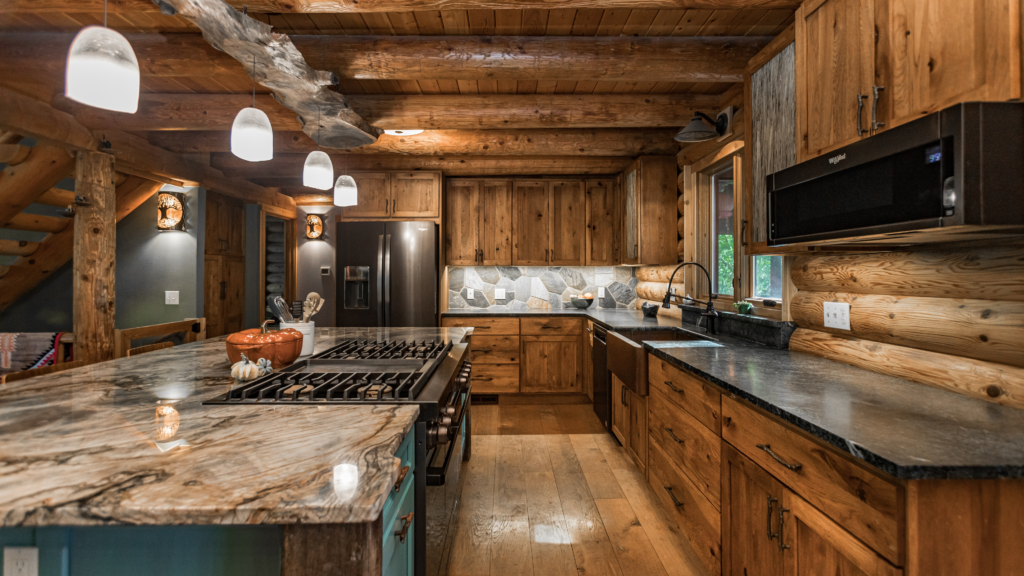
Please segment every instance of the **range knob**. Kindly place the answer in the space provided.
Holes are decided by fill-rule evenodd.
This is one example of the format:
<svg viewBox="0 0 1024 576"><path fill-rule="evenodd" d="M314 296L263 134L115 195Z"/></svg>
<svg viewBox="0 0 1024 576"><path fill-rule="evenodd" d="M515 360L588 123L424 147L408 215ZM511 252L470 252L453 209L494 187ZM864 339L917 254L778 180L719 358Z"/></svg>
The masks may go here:
<svg viewBox="0 0 1024 576"><path fill-rule="evenodd" d="M446 427L446 428L450 426L452 422L452 418L449 416L442 416L440 419L440 423L442 427Z"/></svg>
<svg viewBox="0 0 1024 576"><path fill-rule="evenodd" d="M443 415L450 416L454 416L456 409L454 406L446 406L441 408L441 412Z"/></svg>

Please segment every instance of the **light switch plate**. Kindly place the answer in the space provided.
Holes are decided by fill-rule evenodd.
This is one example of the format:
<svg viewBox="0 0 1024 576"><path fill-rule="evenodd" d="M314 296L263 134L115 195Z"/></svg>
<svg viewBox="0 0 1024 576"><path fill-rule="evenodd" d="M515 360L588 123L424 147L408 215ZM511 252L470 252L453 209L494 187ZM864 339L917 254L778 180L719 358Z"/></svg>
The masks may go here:
<svg viewBox="0 0 1024 576"><path fill-rule="evenodd" d="M505 289L496 288L495 291L495 296L494 296L496 300L504 300L506 297L505 293Z"/></svg>
<svg viewBox="0 0 1024 576"><path fill-rule="evenodd" d="M331 268L328 266L323 266L320 268L320 272L322 276L329 276L331 273Z"/></svg>
<svg viewBox="0 0 1024 576"><path fill-rule="evenodd" d="M467 288L467 298L470 299L474 299L474 289L470 288Z"/></svg>
<svg viewBox="0 0 1024 576"><path fill-rule="evenodd" d="M180 303L179 298L179 291L165 291L165 305L177 305Z"/></svg>
<svg viewBox="0 0 1024 576"><path fill-rule="evenodd" d="M34 547L3 547L3 576L38 576L38 548Z"/></svg>
<svg viewBox="0 0 1024 576"><path fill-rule="evenodd" d="M850 305L847 303L833 302L824 302L824 325L826 327L844 330L850 330Z"/></svg>
<svg viewBox="0 0 1024 576"><path fill-rule="evenodd" d="M604 298L605 296L605 288L603 287L598 287L598 298Z"/></svg>

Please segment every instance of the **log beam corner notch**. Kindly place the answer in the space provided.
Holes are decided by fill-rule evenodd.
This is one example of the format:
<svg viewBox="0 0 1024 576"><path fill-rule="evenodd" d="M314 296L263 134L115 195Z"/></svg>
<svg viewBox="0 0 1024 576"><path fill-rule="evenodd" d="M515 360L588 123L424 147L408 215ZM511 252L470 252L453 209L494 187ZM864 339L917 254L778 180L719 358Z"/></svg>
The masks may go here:
<svg viewBox="0 0 1024 576"><path fill-rule="evenodd" d="M351 148L374 143L383 131L370 125L350 108L345 96L330 89L338 81L332 73L311 68L287 35L274 33L271 26L248 16L220 0L155 0L162 10L175 13L191 21L202 30L204 38L215 48L232 56L244 65L255 81L270 89L277 101L297 114L304 133L315 138L319 130L315 118L319 118L320 145L329 148Z"/></svg>

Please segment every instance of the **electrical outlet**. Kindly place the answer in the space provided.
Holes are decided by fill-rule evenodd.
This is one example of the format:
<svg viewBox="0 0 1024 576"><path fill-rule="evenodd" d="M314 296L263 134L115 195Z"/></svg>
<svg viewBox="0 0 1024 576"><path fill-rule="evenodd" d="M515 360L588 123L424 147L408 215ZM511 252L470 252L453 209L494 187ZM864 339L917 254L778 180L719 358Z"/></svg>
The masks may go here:
<svg viewBox="0 0 1024 576"><path fill-rule="evenodd" d="M605 288L603 287L598 287L598 298L604 298L605 296Z"/></svg>
<svg viewBox="0 0 1024 576"><path fill-rule="evenodd" d="M470 299L474 299L474 289L470 288L467 288L467 298Z"/></svg>
<svg viewBox="0 0 1024 576"><path fill-rule="evenodd" d="M331 273L331 268L328 266L323 266L320 268L320 272L322 276L329 276Z"/></svg>
<svg viewBox="0 0 1024 576"><path fill-rule="evenodd" d="M38 548L34 547L3 547L3 576L38 576Z"/></svg>
<svg viewBox="0 0 1024 576"><path fill-rule="evenodd" d="M496 288L495 290L495 294L494 296L496 300L505 300L506 296L505 291L505 289Z"/></svg>
<svg viewBox="0 0 1024 576"><path fill-rule="evenodd" d="M165 305L179 305L179 291L165 291Z"/></svg>
<svg viewBox="0 0 1024 576"><path fill-rule="evenodd" d="M847 303L833 302L824 302L824 325L826 327L844 330L850 330L850 305Z"/></svg>

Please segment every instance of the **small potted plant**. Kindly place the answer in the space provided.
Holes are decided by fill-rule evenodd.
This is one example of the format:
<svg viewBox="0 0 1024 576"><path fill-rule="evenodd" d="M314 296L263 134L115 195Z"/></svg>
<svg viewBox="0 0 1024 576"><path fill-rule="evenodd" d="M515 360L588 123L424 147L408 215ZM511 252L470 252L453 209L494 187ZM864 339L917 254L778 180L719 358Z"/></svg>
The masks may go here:
<svg viewBox="0 0 1024 576"><path fill-rule="evenodd" d="M752 303L745 301L741 301L733 304L734 308L736 309L739 314L751 314L754 308Z"/></svg>

